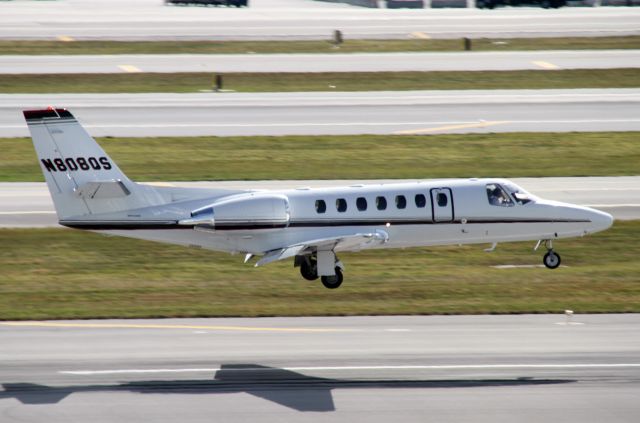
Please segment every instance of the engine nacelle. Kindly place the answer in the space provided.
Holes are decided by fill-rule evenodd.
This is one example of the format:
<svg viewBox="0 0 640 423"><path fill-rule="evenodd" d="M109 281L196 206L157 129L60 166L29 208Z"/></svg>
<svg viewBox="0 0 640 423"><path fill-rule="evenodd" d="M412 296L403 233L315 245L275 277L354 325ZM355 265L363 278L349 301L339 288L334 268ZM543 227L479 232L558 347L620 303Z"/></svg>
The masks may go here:
<svg viewBox="0 0 640 423"><path fill-rule="evenodd" d="M217 229L239 229L282 228L288 225L290 216L288 199L285 195L255 193L221 200L210 205L193 211L190 219L182 219L179 223L185 225L198 225L210 227Z"/></svg>

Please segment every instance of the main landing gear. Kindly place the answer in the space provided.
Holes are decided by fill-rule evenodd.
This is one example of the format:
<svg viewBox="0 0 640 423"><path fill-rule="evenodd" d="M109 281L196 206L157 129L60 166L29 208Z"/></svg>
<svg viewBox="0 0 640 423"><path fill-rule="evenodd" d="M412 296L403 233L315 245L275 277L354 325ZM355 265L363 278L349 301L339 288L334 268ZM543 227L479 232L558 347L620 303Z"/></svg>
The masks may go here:
<svg viewBox="0 0 640 423"><path fill-rule="evenodd" d="M317 257L313 255L307 256L296 256L296 265L299 259L300 259L299 267L300 265L300 272L303 278L310 281L318 280L317 263Z"/></svg>
<svg viewBox="0 0 640 423"><path fill-rule="evenodd" d="M555 269L559 267L561 263L561 259L560 255L556 253L553 249L552 242L551 240L545 240L544 242L547 249L547 253L543 256L543 263L547 268L551 269ZM535 248L536 249L539 247L542 241L539 241Z"/></svg>
<svg viewBox="0 0 640 423"><path fill-rule="evenodd" d="M295 256L294 266L300 267L300 272L302 277L307 280L312 281L316 280L320 278L322 284L329 289L334 289L339 287L343 281L343 267L340 261L339 262L332 251L327 252L321 252L321 260L326 261L319 266L318 254L314 253L310 255L300 256ZM328 274L320 275L319 268L320 267L324 273L331 273L331 261L327 262L328 259L333 261L333 275Z"/></svg>
<svg viewBox="0 0 640 423"><path fill-rule="evenodd" d="M321 276L321 281L324 286L329 289L333 289L337 288L342 284L343 280L343 275L342 271L339 267L335 267L334 272L335 270L335 275L331 276Z"/></svg>

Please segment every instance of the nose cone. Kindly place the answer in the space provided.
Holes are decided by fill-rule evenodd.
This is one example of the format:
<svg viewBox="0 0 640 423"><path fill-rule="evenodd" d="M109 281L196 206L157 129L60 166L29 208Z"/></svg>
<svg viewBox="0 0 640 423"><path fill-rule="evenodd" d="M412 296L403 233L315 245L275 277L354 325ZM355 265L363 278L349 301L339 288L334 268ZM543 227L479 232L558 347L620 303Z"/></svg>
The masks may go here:
<svg viewBox="0 0 640 423"><path fill-rule="evenodd" d="M589 209L589 220L591 220L590 228L589 232L593 233L596 232L605 230L611 227L613 223L613 218L611 214L594 209Z"/></svg>

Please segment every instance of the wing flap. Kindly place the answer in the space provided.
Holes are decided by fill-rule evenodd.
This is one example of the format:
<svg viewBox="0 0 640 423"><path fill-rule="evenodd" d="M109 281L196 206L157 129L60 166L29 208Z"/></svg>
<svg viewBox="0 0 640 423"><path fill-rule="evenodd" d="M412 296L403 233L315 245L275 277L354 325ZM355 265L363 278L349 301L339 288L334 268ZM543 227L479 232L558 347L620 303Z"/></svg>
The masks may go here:
<svg viewBox="0 0 640 423"><path fill-rule="evenodd" d="M265 254L255 265L257 267L265 265L272 262L282 260L296 255L307 247L304 245L297 245L289 247L270 251Z"/></svg>
<svg viewBox="0 0 640 423"><path fill-rule="evenodd" d="M357 251L386 243L390 237L385 231L379 230L372 233L362 233L318 239L265 252L264 256L254 265L257 267L298 255L306 250L326 250L349 251Z"/></svg>

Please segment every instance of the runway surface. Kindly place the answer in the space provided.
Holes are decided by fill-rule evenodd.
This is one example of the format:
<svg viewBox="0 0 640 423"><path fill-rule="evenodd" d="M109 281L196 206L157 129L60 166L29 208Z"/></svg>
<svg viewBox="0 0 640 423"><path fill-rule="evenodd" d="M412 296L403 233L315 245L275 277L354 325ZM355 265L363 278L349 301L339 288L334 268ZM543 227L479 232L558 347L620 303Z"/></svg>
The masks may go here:
<svg viewBox="0 0 640 423"><path fill-rule="evenodd" d="M640 131L640 119L637 112L640 106L640 89L577 89L573 90L502 90L366 92L268 93L243 94L239 93L153 94L66 94L0 95L0 137L28 136L21 110L52 105L69 108L93 136L287 135L291 134L312 135L352 134L487 133L491 132L538 131Z"/></svg>
<svg viewBox="0 0 640 423"><path fill-rule="evenodd" d="M637 396L640 386L640 315L575 315L570 322L562 315L519 315L515 316L455 316L220 319L117 320L38 322L0 322L0 381L0 417L7 422L125 421L130 422L280 421L417 422L432 421L445 422L548 421L577 422L635 422L640 411Z"/></svg>
<svg viewBox="0 0 640 423"><path fill-rule="evenodd" d="M394 71L453 71L583 69L640 68L640 50L550 50L544 51L418 53L276 54L216 54L132 55L58 55L54 56L0 55L0 73L11 74L74 73L177 72L367 72Z"/></svg>
<svg viewBox="0 0 640 423"><path fill-rule="evenodd" d="M594 207L610 213L618 220L640 219L640 176L633 177L594 177L572 178L517 178L511 179L529 191L543 198ZM50 196L45 183L0 183L0 227L57 227L57 220ZM236 181L214 182L171 182L173 186L242 189L281 189L303 187L345 186L363 183L382 183L403 182L407 180L347 180L339 180L325 181Z"/></svg>
<svg viewBox="0 0 640 423"><path fill-rule="evenodd" d="M345 38L405 38L409 37L430 38L491 37L590 36L639 34L640 9L623 7L577 8L563 8L556 10L543 10L539 8L506 8L495 10L461 9L423 9L405 10L373 9L307 0L251 0L248 8L171 7L158 0L114 0L105 3L99 0L69 0L62 2L0 2L0 14L3 23L0 27L0 39L70 39L157 40L202 40L328 39L336 28L344 32Z"/></svg>

